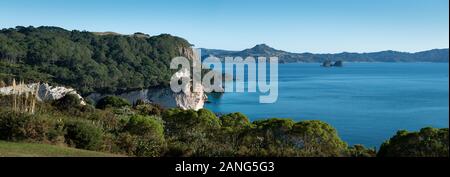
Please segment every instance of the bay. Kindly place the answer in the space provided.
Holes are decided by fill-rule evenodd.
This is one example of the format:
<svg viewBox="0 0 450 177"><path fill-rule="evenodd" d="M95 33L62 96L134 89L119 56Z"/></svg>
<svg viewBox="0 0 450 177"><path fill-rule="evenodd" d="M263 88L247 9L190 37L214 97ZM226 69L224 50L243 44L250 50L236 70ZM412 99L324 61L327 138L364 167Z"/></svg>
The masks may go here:
<svg viewBox="0 0 450 177"><path fill-rule="evenodd" d="M297 63L293 64L280 64L278 81L279 87L279 94L277 102L270 104L259 104L260 93L226 93L219 97L209 96L210 103L206 104L205 107L217 113L243 112L252 120L275 118L290 118L296 121L307 120L321 120L336 128L340 137L350 145L361 144L371 147L379 147L381 143L394 135L397 131L402 129L412 131L416 131L423 127L430 126L439 128L448 127L449 123L449 90L448 63L344 63L344 67L323 68L317 63Z"/></svg>

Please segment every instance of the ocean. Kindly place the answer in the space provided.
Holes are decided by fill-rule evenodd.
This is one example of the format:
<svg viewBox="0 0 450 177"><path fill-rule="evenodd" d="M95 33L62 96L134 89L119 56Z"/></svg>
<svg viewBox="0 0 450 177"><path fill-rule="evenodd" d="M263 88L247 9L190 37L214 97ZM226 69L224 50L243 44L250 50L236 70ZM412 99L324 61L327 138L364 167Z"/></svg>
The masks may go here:
<svg viewBox="0 0 450 177"><path fill-rule="evenodd" d="M218 113L242 112L248 116L250 120L274 118L290 118L296 121L307 120L321 120L336 128L340 137L350 145L362 144L368 147L379 147L383 142L393 136L399 130L417 131L424 127L430 126L438 128L449 127L449 63L344 63L344 67L323 68L317 63L296 63L294 64L280 64L278 81L279 87L278 101L271 104L259 104L260 93L225 93L220 97L209 96L210 103L206 104L206 108Z"/></svg>

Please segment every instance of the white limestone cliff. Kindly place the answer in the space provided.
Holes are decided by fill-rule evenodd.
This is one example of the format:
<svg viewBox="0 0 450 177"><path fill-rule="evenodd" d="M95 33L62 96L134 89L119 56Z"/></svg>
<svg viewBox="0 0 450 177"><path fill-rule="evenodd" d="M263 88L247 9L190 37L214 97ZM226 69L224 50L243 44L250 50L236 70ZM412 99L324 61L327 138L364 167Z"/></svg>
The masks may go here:
<svg viewBox="0 0 450 177"><path fill-rule="evenodd" d="M86 104L83 98L74 90L75 89L58 86L50 86L49 84L45 83L42 84L38 83L33 83L29 84L19 84L14 87L14 86L1 87L0 90L0 95L10 95L14 94L31 93L35 93L37 89L37 100L40 101L57 100L63 97L67 94L73 94L77 96L80 100L80 104L84 105Z"/></svg>
<svg viewBox="0 0 450 177"><path fill-rule="evenodd" d="M184 109L189 109L198 110L203 108L205 101L206 103L207 97L204 92L204 88L201 82L193 82L191 73L187 70L182 70L175 73L175 77L179 78L188 77L189 83L185 85L185 88L183 88L184 92L176 93L175 100L176 98L177 107ZM180 51L181 55L192 61L193 67L201 65L200 61L200 57L198 53L192 48L181 48Z"/></svg>
<svg viewBox="0 0 450 177"><path fill-rule="evenodd" d="M141 100L146 102L155 103L167 108L178 107L185 110L190 109L197 110L202 109L207 99L207 97L204 91L203 85L200 83L193 84L191 81L190 84L186 84L184 90L188 90L185 94L184 92L175 93L168 87L158 87L150 88L118 94L105 94L93 93L86 97L86 98L96 102L102 98L111 95L118 96L127 100L132 104L136 103L137 100ZM192 60L200 56L191 48L180 48L179 51L180 55ZM192 81L192 77L190 73L186 70L187 71L179 71L175 73L175 77L180 79L184 77L189 77L188 80ZM197 92L193 92L194 89Z"/></svg>

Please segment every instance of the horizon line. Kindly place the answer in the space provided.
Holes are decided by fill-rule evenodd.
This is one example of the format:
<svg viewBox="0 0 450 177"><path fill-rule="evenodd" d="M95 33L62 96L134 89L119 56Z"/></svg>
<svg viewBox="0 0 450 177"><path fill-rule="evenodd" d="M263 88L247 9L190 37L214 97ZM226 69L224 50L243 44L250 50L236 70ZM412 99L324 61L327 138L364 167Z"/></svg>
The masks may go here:
<svg viewBox="0 0 450 177"><path fill-rule="evenodd" d="M241 49L242 50L227 49L219 48L221 49L216 48L198 47L192 47L195 48L199 49L220 50L232 52L239 52L248 49L250 49L258 45L265 45L273 49L295 54L307 54L305 53L314 54L340 54L344 53L359 54L375 53L382 52L386 52L390 51L404 53L409 53L411 54L423 52L434 50L445 50L445 49L449 50L449 46L442 48L437 48L439 47L428 49L422 49L414 51L404 51L392 49L388 49L371 51L362 51L358 52L354 51L345 51L345 50L338 52L307 52L303 51L301 52L289 51L272 47L269 45L265 43L258 43L253 46L253 47ZM61 28L68 31L78 31L82 32L101 33L115 33L119 35L129 36L139 32L142 33L147 34L151 36L156 36L160 35L167 34L185 39L186 40L190 43L188 39L190 38L188 38L168 33L162 32L161 33L152 35L147 32L140 31L136 31L131 33L125 33L113 31L114 30L99 31L83 29L75 29L67 27L63 27L52 25L41 25L37 26L31 25L26 26L22 25L17 25L13 27L0 27L0 31L1 30L20 27L31 27L35 28L44 27L50 27ZM196 45L191 43L191 45L196 46Z"/></svg>

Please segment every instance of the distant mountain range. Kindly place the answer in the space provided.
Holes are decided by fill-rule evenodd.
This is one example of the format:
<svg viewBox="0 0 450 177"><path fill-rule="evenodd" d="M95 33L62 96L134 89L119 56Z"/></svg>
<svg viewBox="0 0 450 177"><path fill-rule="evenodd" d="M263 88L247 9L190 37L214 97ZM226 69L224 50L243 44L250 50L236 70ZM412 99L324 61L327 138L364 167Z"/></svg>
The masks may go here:
<svg viewBox="0 0 450 177"><path fill-rule="evenodd" d="M333 54L324 54L302 53L293 53L275 49L265 44L259 44L252 48L239 51L231 51L215 49L209 49L201 48L202 54L202 59L203 59L209 56L214 56L222 59L225 57L246 57L250 56L257 57L261 56L266 57L271 57L275 56L279 58L279 62L282 63L309 62L313 62L336 61L341 60L347 62L449 62L449 49L436 49L413 53L393 51L390 50L386 51L366 53L350 53L346 52Z"/></svg>

